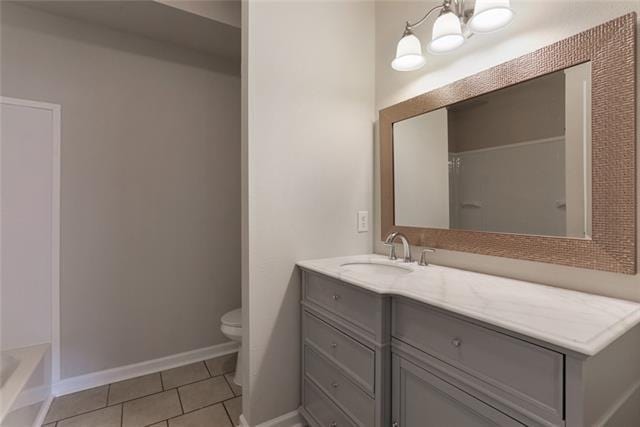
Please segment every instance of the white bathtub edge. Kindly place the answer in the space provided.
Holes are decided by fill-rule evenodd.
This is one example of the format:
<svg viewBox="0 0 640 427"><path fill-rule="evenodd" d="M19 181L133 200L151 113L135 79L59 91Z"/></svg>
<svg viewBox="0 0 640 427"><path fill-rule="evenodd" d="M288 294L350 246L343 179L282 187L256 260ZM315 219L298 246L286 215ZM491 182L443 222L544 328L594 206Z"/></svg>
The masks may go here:
<svg viewBox="0 0 640 427"><path fill-rule="evenodd" d="M45 418L47 414L52 402L54 398L53 394L49 393L49 394L42 404L35 420L32 427L40 427L44 425Z"/></svg>
<svg viewBox="0 0 640 427"><path fill-rule="evenodd" d="M41 402L45 401L47 399L52 396L51 389L51 385L41 385L43 386L34 387L27 389L23 390L18 396L13 403L12 410L15 410Z"/></svg>
<svg viewBox="0 0 640 427"><path fill-rule="evenodd" d="M29 395L32 391L24 389L32 375L50 348L50 344L41 344L5 351L19 360L19 364L15 370L10 376L3 386L0 395L0 424L11 411L28 405L19 406L22 395L26 399L32 399ZM46 389L50 387L45 385ZM40 391L35 391L36 394ZM39 389L40 387L34 388Z"/></svg>

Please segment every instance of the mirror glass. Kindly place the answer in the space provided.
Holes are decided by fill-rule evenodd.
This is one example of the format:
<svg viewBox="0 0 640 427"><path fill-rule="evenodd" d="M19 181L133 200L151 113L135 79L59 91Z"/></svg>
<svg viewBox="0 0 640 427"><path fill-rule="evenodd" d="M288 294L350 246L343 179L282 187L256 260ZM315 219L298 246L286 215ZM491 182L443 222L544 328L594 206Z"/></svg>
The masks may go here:
<svg viewBox="0 0 640 427"><path fill-rule="evenodd" d="M393 124L394 225L402 226L588 238L591 232L591 64L584 63L398 122Z"/></svg>

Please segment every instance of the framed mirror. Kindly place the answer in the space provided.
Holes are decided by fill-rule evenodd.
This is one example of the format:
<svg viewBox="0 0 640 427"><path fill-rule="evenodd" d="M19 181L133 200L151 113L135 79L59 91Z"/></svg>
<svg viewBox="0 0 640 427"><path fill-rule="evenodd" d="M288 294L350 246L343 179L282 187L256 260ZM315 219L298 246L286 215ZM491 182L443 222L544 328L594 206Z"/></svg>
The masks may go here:
<svg viewBox="0 0 640 427"><path fill-rule="evenodd" d="M635 75L635 14L629 14L527 55L380 111L382 237L395 230L407 235L412 244L632 274L636 272Z"/></svg>

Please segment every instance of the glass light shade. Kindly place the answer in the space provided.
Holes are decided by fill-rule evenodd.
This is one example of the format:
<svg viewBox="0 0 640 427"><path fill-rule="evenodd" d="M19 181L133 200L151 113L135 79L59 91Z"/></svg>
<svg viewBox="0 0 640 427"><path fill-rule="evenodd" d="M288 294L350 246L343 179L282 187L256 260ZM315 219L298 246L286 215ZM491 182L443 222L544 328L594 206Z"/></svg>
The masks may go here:
<svg viewBox="0 0 640 427"><path fill-rule="evenodd" d="M458 16L452 12L448 11L440 15L436 20L433 26L432 33L432 39L428 46L429 52L436 54L446 53L459 47L464 43L465 39L463 35L460 20Z"/></svg>
<svg viewBox="0 0 640 427"><path fill-rule="evenodd" d="M489 33L500 29L510 23L514 16L514 13L510 6L510 0L476 0L474 13L469 22L468 25L472 32L477 33Z"/></svg>
<svg viewBox="0 0 640 427"><path fill-rule="evenodd" d="M424 65L426 61L422 53L421 45L419 39L412 33L406 35L398 42L395 59L391 63L392 68L398 71L411 71L419 69Z"/></svg>

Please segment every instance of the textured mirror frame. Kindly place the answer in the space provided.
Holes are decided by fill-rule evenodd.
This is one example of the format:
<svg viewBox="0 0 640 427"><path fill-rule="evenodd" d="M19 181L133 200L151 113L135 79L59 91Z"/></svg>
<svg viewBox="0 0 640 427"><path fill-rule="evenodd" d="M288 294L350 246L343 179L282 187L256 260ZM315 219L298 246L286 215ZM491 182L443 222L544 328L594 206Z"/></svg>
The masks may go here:
<svg viewBox="0 0 640 427"><path fill-rule="evenodd" d="M412 244L451 250L629 274L636 274L636 20L636 13L630 13L566 39L466 78L384 109L379 112L380 137L381 225L382 238L395 230L406 234ZM393 123L534 78L589 61L592 63L592 235L590 239L512 234L475 231L396 226L394 218Z"/></svg>

